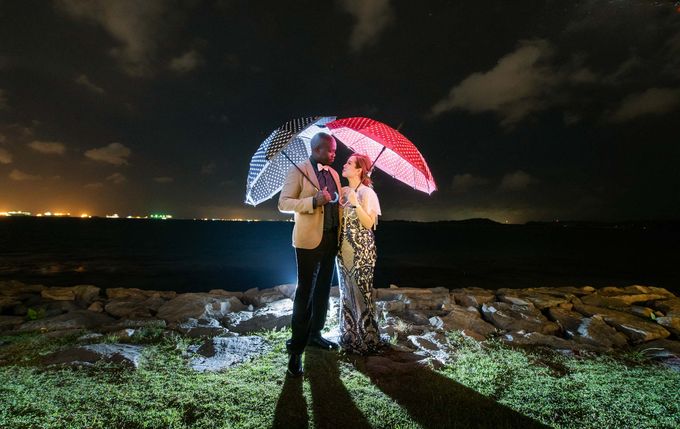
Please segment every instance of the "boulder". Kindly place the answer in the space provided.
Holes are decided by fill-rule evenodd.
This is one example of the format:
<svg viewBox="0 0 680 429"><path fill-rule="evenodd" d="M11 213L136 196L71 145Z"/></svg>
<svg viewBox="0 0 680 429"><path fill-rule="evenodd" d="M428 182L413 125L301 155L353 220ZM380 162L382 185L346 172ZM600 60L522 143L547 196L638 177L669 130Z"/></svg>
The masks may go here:
<svg viewBox="0 0 680 429"><path fill-rule="evenodd" d="M100 313L104 311L104 303L101 301L96 301L91 304L87 308L89 311L98 312Z"/></svg>
<svg viewBox="0 0 680 429"><path fill-rule="evenodd" d="M206 340L201 346L190 346L188 350L196 354L190 361L190 367L199 372L212 371L220 371L251 360L266 353L271 349L264 339L258 336L236 336L234 337L216 337Z"/></svg>
<svg viewBox="0 0 680 429"><path fill-rule="evenodd" d="M261 290L261 291L256 288L249 290L245 292L242 299L245 304L251 305L255 307L261 307L266 304L288 298L279 289L275 288Z"/></svg>
<svg viewBox="0 0 680 429"><path fill-rule="evenodd" d="M229 297L235 297L239 299L243 299L243 292L237 291L229 291L222 289L213 289L208 292L211 294Z"/></svg>
<svg viewBox="0 0 680 429"><path fill-rule="evenodd" d="M574 296L570 294L558 291L553 294L544 293L543 289L523 289L517 290L504 288L497 291L497 296L500 301L512 304L522 305L526 306L531 304L539 310L551 307L555 307L561 304L569 303Z"/></svg>
<svg viewBox="0 0 680 429"><path fill-rule="evenodd" d="M672 299L667 299L655 301L649 304L651 307L662 312L664 316L676 317L680 317L680 298L670 298Z"/></svg>
<svg viewBox="0 0 680 429"><path fill-rule="evenodd" d="M253 312L249 311L244 311L231 314L223 318L224 325L231 331L241 334L263 330L281 329L290 326L292 315L293 302L290 298L286 298L267 304Z"/></svg>
<svg viewBox="0 0 680 429"><path fill-rule="evenodd" d="M111 332L129 328L141 328L164 329L167 327L165 320L161 319L119 319L121 320L116 320L101 327L101 332Z"/></svg>
<svg viewBox="0 0 680 429"><path fill-rule="evenodd" d="M559 350L576 350L599 351L604 351L604 349L596 346L577 342L550 335L542 334L538 332L528 332L521 331L517 332L509 332L501 337L502 341L508 344L520 346L544 346Z"/></svg>
<svg viewBox="0 0 680 429"><path fill-rule="evenodd" d="M545 334L553 334L559 331L559 326L555 323L550 321L539 311L532 305L526 306L506 303L504 302L494 302L482 304L482 312L484 319L501 329L511 331L537 332Z"/></svg>
<svg viewBox="0 0 680 429"><path fill-rule="evenodd" d="M156 314L161 306L167 302L164 299L158 296L152 296L143 300L124 298L116 298L109 301L104 307L106 312L118 318L149 318Z"/></svg>
<svg viewBox="0 0 680 429"><path fill-rule="evenodd" d="M82 305L88 305L97 298L99 297L100 292L100 288L90 285L75 285L77 286L65 287L52 287L41 289L41 295L43 298L58 301L77 301Z"/></svg>
<svg viewBox="0 0 680 429"><path fill-rule="evenodd" d="M116 363L135 368L139 366L143 350L143 346L126 344L108 344L100 343L80 346L70 348L52 353L44 357L42 361L44 365L90 366L99 361Z"/></svg>
<svg viewBox="0 0 680 429"><path fill-rule="evenodd" d="M669 331L677 336L680 336L680 317L674 317L665 316L661 317L657 317L656 322L660 325L665 327Z"/></svg>
<svg viewBox="0 0 680 429"><path fill-rule="evenodd" d="M564 287L554 287L549 289L559 291L575 295L575 296L580 297L590 294L597 290L591 286L573 287L566 286Z"/></svg>
<svg viewBox="0 0 680 429"><path fill-rule="evenodd" d="M24 317L16 316L2 315L0 318L0 332L5 331L13 330L24 322Z"/></svg>
<svg viewBox="0 0 680 429"><path fill-rule="evenodd" d="M169 322L179 322L184 321L190 318L201 319L209 319L211 318L220 319L230 313L244 310L245 306L238 298L232 297L223 297L216 295L205 293L185 293L178 295L173 299L165 303L159 308L156 316Z"/></svg>
<svg viewBox="0 0 680 429"><path fill-rule="evenodd" d="M576 335L573 336L575 341L601 347L606 349L623 347L627 345L627 339L625 335L616 331L613 327L609 325L598 315L594 315L583 319L577 330Z"/></svg>
<svg viewBox="0 0 680 429"><path fill-rule="evenodd" d="M633 305L635 303L657 300L665 297L663 295L653 294L629 294L607 295L601 294L599 290L598 292L581 298L583 304L588 305L602 307L621 307Z"/></svg>
<svg viewBox="0 0 680 429"><path fill-rule="evenodd" d="M574 309L578 312L587 316L600 315L605 322L624 334L633 343L637 343L669 337L670 333L661 326L653 322L645 320L630 314L614 310L583 304L585 305L575 305Z"/></svg>
<svg viewBox="0 0 680 429"><path fill-rule="evenodd" d="M123 298L134 299L146 299L154 296L162 298L166 300L170 300L176 297L177 293L173 291L144 290L136 288L106 288L106 294L109 299Z"/></svg>
<svg viewBox="0 0 680 429"><path fill-rule="evenodd" d="M456 304L465 307L470 307L470 306L480 309L482 304L496 301L496 297L494 292L484 289L472 287L473 288L463 288L450 290L450 293Z"/></svg>
<svg viewBox="0 0 680 429"><path fill-rule="evenodd" d="M448 314L444 316L434 316L429 319L430 324L436 329L447 331L461 331L465 335L480 340L484 340L487 336L496 331L495 327L482 319L478 311L473 307L453 306Z"/></svg>
<svg viewBox="0 0 680 429"><path fill-rule="evenodd" d="M115 320L106 314L93 312L86 310L76 310L74 311L46 318L25 322L17 329L22 332L37 331L47 331L71 329L94 329L110 323Z"/></svg>
<svg viewBox="0 0 680 429"><path fill-rule="evenodd" d="M578 330L584 318L584 316L579 313L562 308L550 308L548 311L549 318L557 323L560 327L562 331L568 338L578 335Z"/></svg>
<svg viewBox="0 0 680 429"><path fill-rule="evenodd" d="M177 330L187 336L192 338L207 337L213 337L226 335L229 331L227 329L220 325L219 321L212 319L193 319L193 318L181 323L177 326Z"/></svg>
<svg viewBox="0 0 680 429"><path fill-rule="evenodd" d="M0 296L5 296L14 297L18 299L23 299L26 295L39 294L45 287L42 285L32 285L26 284L18 281L12 280L7 281L0 281Z"/></svg>
<svg viewBox="0 0 680 429"><path fill-rule="evenodd" d="M401 312L405 310L405 305L404 301L396 300L392 301L380 301L376 302L376 308L378 311L391 312Z"/></svg>

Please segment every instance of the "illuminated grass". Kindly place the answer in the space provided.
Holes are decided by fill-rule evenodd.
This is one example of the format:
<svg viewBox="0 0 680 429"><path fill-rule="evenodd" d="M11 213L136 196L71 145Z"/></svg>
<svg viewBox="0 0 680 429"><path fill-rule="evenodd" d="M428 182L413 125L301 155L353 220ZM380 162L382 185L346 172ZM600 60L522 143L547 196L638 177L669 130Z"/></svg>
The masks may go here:
<svg viewBox="0 0 680 429"><path fill-rule="evenodd" d="M286 361L283 345L289 331L260 333L274 347L270 353L252 362L221 373L197 373L187 367L184 353L191 340L175 335L167 337L148 330L131 341L148 343L141 367L133 371L110 364L99 364L92 368L54 370L36 366L36 358L73 342L74 336L55 340L36 334L0 338L11 343L0 347L0 357L5 363L0 369L0 427L5 428L213 428L308 427L391 428L443 427L476 423L476 427L535 427L539 424L524 416L529 416L551 426L580 428L631 427L680 427L680 374L651 364L610 357L581 358L565 357L556 353L513 350L499 344L482 347L453 334L449 337L456 348L449 365L437 371L423 369L407 374L375 374L362 360L322 351L309 351L305 357L306 381L286 380L284 376Z"/></svg>

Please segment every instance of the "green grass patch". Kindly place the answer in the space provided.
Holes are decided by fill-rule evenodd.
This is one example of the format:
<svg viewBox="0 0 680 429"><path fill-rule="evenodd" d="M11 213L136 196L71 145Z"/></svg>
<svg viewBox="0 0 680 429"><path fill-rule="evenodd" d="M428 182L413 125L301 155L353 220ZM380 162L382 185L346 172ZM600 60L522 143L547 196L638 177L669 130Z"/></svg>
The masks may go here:
<svg viewBox="0 0 680 429"><path fill-rule="evenodd" d="M494 341L483 347L456 334L449 337L455 350L446 366L436 371L426 368L393 373L362 358L311 349L305 355L305 380L286 379L284 375L287 359L283 342L289 337L289 330L259 333L272 345L272 351L249 363L218 373L196 373L187 366L187 346L198 341L149 329L128 341L147 345L140 369L134 370L101 363L91 367L59 369L42 367L37 363L44 354L72 344L77 335L51 339L42 334L25 334L0 338L7 343L0 348L0 428L195 428L330 427L368 428L511 427L538 427L542 423L556 427L574 428L639 427L670 428L680 426L680 374L646 361L639 356L568 357L548 351L514 350Z"/></svg>

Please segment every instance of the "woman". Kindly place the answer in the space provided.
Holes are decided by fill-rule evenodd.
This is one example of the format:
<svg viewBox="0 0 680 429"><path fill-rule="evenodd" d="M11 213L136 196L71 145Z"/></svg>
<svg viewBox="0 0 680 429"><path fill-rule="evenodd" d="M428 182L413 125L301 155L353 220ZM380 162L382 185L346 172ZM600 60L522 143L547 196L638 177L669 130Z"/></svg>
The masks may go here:
<svg viewBox="0 0 680 429"><path fill-rule="evenodd" d="M376 258L376 250L373 230L376 226L378 217L381 213L377 196L371 187L369 173L372 162L366 155L353 154L343 167L342 176L348 179L349 185L342 188L340 204L344 207L341 222L340 248L337 259L340 287L340 345L348 352L363 354L377 351L382 344L375 315L375 308L372 297L373 275Z"/></svg>

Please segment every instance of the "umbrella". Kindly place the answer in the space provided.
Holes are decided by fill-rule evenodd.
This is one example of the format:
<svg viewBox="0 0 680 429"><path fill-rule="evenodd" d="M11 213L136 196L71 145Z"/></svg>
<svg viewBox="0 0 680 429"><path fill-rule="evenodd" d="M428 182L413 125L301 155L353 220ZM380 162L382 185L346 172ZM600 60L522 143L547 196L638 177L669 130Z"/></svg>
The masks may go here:
<svg viewBox="0 0 680 429"><path fill-rule="evenodd" d="M287 174L291 166L308 159L311 155L310 139L318 132L327 131L323 126L327 123L333 121L336 117L324 117L318 116L294 119L284 124L272 132L267 139L263 141L251 159L246 188L245 202L254 206L270 198L282 189ZM312 184L313 182L305 175Z"/></svg>
<svg viewBox="0 0 680 429"><path fill-rule="evenodd" d="M365 154L373 160L373 165L395 178L420 191L430 194L437 189L434 179L424 158L412 142L396 130L383 123L364 117L341 118L326 124L331 134L338 140L355 152Z"/></svg>

